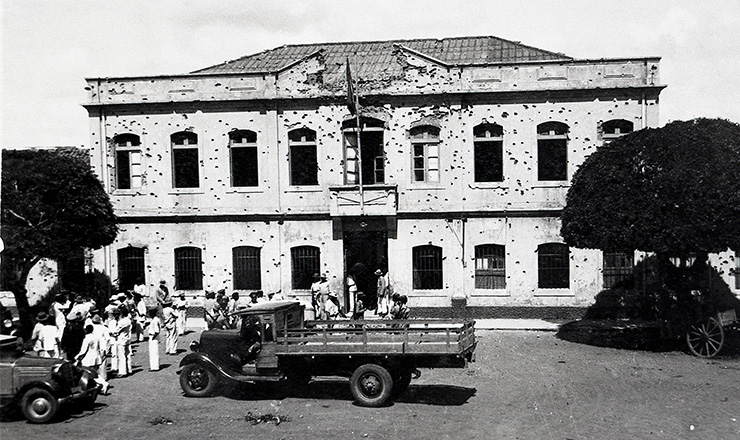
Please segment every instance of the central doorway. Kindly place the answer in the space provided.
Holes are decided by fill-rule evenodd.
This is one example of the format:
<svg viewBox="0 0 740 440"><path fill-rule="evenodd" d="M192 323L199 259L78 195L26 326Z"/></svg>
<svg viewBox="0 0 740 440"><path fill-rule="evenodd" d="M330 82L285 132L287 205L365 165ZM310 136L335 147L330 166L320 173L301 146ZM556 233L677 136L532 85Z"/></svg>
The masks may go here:
<svg viewBox="0 0 740 440"><path fill-rule="evenodd" d="M377 280L375 272L378 268L387 271L387 243L388 235L386 230L371 229L367 223L363 222L357 230L351 226L343 231L345 279L352 273L355 277L358 291L365 292L364 301L366 309L375 309L377 302L376 294ZM344 302L348 313L352 311L353 300L350 296L345 280Z"/></svg>

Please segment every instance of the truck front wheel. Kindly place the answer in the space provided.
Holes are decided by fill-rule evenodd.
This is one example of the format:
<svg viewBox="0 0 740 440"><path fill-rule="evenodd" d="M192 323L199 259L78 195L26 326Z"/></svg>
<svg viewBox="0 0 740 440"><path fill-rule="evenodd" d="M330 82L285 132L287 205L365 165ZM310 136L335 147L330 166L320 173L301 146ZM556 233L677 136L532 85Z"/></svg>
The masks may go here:
<svg viewBox="0 0 740 440"><path fill-rule="evenodd" d="M377 364L364 364L357 368L352 375L350 381L350 389L353 397L358 404L369 407L379 407L385 404L391 398L393 387L393 380L389 371Z"/></svg>
<svg viewBox="0 0 740 440"><path fill-rule="evenodd" d="M59 407L57 399L47 390L40 388L32 388L23 395L21 402L21 409L26 419L32 423L45 423L53 419L57 412Z"/></svg>
<svg viewBox="0 0 740 440"><path fill-rule="evenodd" d="M211 395L217 384L217 380L216 376L210 368L196 363L185 365L180 375L180 384L185 395L191 397L205 397Z"/></svg>

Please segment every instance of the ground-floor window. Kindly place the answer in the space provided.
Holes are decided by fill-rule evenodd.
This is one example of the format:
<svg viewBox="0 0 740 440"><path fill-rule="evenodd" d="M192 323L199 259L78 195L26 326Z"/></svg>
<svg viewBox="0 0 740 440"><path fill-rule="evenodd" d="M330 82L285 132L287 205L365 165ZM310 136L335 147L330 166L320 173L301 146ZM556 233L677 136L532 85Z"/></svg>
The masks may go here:
<svg viewBox="0 0 740 440"><path fill-rule="evenodd" d="M234 285L234 289L246 289L257 290L261 289L261 275L260 248L248 246L234 247L232 251Z"/></svg>
<svg viewBox="0 0 740 440"><path fill-rule="evenodd" d="M292 288L307 290L311 288L313 275L320 272L320 248L312 246L299 246L291 249Z"/></svg>
<svg viewBox="0 0 740 440"><path fill-rule="evenodd" d="M569 249L567 245L559 243L546 243L538 246L538 287L546 289L549 288L569 288L570 269L569 258Z"/></svg>
<svg viewBox="0 0 740 440"><path fill-rule="evenodd" d="M196 247L182 247L174 250L175 256L175 289L182 290L199 290L203 288L203 278L201 249Z"/></svg>
<svg viewBox="0 0 740 440"><path fill-rule="evenodd" d="M489 244L484 245L475 246L475 261L476 265L475 272L475 289L504 289L506 286L505 263L505 248L503 245Z"/></svg>
<svg viewBox="0 0 740 440"><path fill-rule="evenodd" d="M128 247L117 250L118 264L118 285L121 290L131 290L138 283L143 283L145 279L145 249L136 247Z"/></svg>
<svg viewBox="0 0 740 440"><path fill-rule="evenodd" d="M412 249L413 264L413 289L420 290L434 290L443 288L442 251L441 247L430 245L418 246Z"/></svg>
<svg viewBox="0 0 740 440"><path fill-rule="evenodd" d="M618 285L632 281L633 277L634 257L634 253L614 252L603 252L603 271L604 289L612 288Z"/></svg>

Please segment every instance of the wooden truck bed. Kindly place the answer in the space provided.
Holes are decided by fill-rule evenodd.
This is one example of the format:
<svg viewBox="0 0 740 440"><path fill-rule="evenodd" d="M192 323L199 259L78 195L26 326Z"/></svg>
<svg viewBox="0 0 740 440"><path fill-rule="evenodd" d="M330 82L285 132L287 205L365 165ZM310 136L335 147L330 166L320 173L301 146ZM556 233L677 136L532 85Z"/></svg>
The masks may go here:
<svg viewBox="0 0 740 440"><path fill-rule="evenodd" d="M306 328L294 329L278 329L275 350L277 355L329 355L333 354L350 355L397 355L401 354L424 355L461 356L475 348L474 321L432 320L406 320L374 321L315 321L306 323Z"/></svg>

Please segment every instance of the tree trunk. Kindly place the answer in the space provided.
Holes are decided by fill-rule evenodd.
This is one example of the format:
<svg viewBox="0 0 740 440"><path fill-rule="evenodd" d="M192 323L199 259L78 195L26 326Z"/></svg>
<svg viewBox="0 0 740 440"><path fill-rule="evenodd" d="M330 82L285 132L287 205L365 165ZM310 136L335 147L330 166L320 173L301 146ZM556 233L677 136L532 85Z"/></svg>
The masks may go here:
<svg viewBox="0 0 740 440"><path fill-rule="evenodd" d="M14 270L12 270L12 275L8 281L9 290L13 292L16 302L19 318L19 334L25 341L29 338L31 334L33 326L33 318L31 315L31 310L27 295L26 283L29 274L34 265L41 259L35 258L32 260L14 264Z"/></svg>

